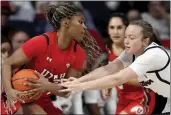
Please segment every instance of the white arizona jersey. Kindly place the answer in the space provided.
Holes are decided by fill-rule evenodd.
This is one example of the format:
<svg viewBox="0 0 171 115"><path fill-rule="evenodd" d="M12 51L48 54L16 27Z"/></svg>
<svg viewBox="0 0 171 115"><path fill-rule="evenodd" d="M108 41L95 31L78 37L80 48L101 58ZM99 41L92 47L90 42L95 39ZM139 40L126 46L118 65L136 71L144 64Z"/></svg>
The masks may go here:
<svg viewBox="0 0 171 115"><path fill-rule="evenodd" d="M143 54L139 56L135 59L135 56L133 55L128 54L124 51L117 59L118 59L123 63L125 67L129 67L133 69L139 77L139 81L144 87L149 88L160 95L161 95L170 99L170 55L169 51L164 48L153 42L146 48Z"/></svg>

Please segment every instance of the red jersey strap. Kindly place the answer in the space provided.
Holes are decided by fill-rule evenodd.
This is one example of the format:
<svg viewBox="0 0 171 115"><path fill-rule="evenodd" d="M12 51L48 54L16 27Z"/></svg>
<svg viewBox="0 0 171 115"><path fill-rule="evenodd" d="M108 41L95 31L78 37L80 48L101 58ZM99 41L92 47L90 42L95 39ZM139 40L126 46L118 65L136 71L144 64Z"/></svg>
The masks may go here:
<svg viewBox="0 0 171 115"><path fill-rule="evenodd" d="M46 38L47 44L48 47L50 43L49 37L45 34L42 35Z"/></svg>
<svg viewBox="0 0 171 115"><path fill-rule="evenodd" d="M77 46L78 44L75 40L74 47L74 52L76 52Z"/></svg>

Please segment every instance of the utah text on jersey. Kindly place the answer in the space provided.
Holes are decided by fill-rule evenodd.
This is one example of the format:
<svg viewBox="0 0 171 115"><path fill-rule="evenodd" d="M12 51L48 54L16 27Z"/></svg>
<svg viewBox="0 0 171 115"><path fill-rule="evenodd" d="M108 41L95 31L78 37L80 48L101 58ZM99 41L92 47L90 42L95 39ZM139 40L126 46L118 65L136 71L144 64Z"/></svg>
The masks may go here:
<svg viewBox="0 0 171 115"><path fill-rule="evenodd" d="M60 79L64 79L66 75L66 73L63 73L58 75L54 75L49 71L46 69L44 69L41 73L40 71L41 76L42 76L49 79L53 78L52 82L53 81L54 83L58 83L62 80ZM36 71L36 70L35 69L35 71Z"/></svg>

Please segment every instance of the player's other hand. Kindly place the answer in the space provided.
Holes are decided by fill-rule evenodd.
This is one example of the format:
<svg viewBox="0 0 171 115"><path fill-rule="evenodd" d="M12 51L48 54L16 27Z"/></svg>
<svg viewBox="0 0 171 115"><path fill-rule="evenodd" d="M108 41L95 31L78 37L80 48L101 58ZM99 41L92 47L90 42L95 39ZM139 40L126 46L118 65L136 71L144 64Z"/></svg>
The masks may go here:
<svg viewBox="0 0 171 115"><path fill-rule="evenodd" d="M41 92L47 91L47 88L49 84L51 84L47 78L42 77L40 73L36 72L35 72L39 77L39 79L25 78L26 81L30 81L28 83L24 83L25 86L28 86L34 88L34 89L27 91L27 93L32 92L38 92L36 91Z"/></svg>
<svg viewBox="0 0 171 115"><path fill-rule="evenodd" d="M78 83L74 83L73 81L70 81L66 82L59 84L64 88L58 91L61 92L70 92L75 93L83 90L83 86L82 88L81 83L76 82Z"/></svg>
<svg viewBox="0 0 171 115"><path fill-rule="evenodd" d="M20 98L20 94L21 95L25 93L18 91L14 89L11 89L6 91L7 99L5 106L6 104L6 107L5 107L7 111L11 111L10 110L12 106L16 111L15 102L18 101L22 103L25 103L25 101Z"/></svg>
<svg viewBox="0 0 171 115"><path fill-rule="evenodd" d="M101 93L102 99L107 100L111 95L111 89L104 89L100 91L102 92Z"/></svg>

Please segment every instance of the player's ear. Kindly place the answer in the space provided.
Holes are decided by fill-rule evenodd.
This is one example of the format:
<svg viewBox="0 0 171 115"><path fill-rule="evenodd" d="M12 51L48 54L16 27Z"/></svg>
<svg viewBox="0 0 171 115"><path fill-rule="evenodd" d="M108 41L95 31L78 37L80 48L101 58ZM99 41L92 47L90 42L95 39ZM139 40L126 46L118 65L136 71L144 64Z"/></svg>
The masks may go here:
<svg viewBox="0 0 171 115"><path fill-rule="evenodd" d="M150 38L146 38L144 39L143 40L143 46L146 46L144 47L148 46L149 42L150 42Z"/></svg>
<svg viewBox="0 0 171 115"><path fill-rule="evenodd" d="M62 22L62 26L66 27L64 28L69 28L69 23L70 23L69 19L63 19Z"/></svg>

